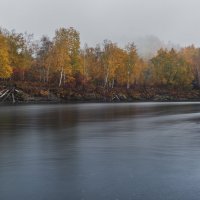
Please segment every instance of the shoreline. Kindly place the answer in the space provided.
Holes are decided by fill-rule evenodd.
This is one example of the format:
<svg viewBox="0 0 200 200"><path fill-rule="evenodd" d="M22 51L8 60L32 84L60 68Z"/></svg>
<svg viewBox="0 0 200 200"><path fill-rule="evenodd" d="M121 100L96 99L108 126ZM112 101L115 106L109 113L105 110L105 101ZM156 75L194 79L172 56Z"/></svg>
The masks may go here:
<svg viewBox="0 0 200 200"><path fill-rule="evenodd" d="M19 101L14 103L12 102L2 102L1 101L0 106L9 106L14 105L12 106L27 105L54 105L77 104L114 104L131 103L191 103L200 103L200 99L186 99L184 100L147 100L142 100L124 101L99 101L89 100L69 101L51 101L47 100L25 101Z"/></svg>

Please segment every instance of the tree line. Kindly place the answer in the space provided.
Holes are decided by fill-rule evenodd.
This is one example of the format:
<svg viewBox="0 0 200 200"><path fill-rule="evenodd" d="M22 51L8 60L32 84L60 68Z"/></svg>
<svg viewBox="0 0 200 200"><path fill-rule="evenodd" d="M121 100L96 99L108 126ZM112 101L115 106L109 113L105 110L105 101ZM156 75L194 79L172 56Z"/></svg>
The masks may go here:
<svg viewBox="0 0 200 200"><path fill-rule="evenodd" d="M74 87L81 84L85 86L90 85L107 88L122 87L126 88L148 86L158 87L163 86L181 88L200 88L200 48L197 48L193 45L183 48L178 51L174 49L160 49L152 58L147 60L139 56L134 42L129 43L123 48L119 47L118 44L108 40L106 40L100 45L93 47L85 46L81 49L80 42L80 35L78 31L71 27L69 28L61 28L55 31L53 39L43 35L39 42L33 41L33 35L18 33L4 29L0 30L0 80L15 81L38 82L54 85L60 87Z"/></svg>

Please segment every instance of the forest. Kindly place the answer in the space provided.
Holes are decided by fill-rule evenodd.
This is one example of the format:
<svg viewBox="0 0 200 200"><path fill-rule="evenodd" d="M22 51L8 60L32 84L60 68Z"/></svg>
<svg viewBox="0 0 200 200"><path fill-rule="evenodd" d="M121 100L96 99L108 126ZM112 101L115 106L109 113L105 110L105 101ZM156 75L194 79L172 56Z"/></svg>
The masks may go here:
<svg viewBox="0 0 200 200"><path fill-rule="evenodd" d="M0 75L1 89L12 85L25 92L28 96L45 98L50 99L50 96L55 99L72 100L116 101L149 100L177 100L200 99L200 48L197 48L193 45L179 49L181 50L160 48L153 57L147 59L138 55L137 46L132 42L128 43L124 48L109 40L104 40L101 44L97 44L94 48L87 45L81 48L80 33L72 27L68 28L60 28L55 31L55 36L51 39L46 36L42 36L40 41L34 41L33 35L25 33L19 33L0 28Z"/></svg>

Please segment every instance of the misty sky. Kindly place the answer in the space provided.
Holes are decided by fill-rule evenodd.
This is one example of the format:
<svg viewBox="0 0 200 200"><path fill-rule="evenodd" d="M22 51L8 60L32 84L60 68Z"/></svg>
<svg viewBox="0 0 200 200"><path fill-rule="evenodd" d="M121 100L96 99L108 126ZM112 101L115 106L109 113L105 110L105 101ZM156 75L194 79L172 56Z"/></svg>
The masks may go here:
<svg viewBox="0 0 200 200"><path fill-rule="evenodd" d="M53 36L55 29L62 27L73 27L79 31L81 35L81 40L82 44L86 42L90 45L102 42L106 38L123 45L129 41L133 41L137 37L142 37L148 35L154 35L166 42L170 41L175 43L179 43L183 46L193 43L200 46L200 0L0 0L0 26L9 30L14 29L18 32L24 32L33 33L37 39L44 34L46 35Z"/></svg>

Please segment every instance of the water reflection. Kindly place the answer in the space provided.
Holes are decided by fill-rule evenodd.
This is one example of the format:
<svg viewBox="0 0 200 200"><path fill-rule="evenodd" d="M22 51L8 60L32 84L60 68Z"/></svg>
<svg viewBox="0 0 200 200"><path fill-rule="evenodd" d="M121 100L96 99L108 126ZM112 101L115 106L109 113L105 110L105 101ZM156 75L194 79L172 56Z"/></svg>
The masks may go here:
<svg viewBox="0 0 200 200"><path fill-rule="evenodd" d="M81 104L55 105L9 106L1 108L0 123L0 199L6 200L19 199L62 199L148 199L195 199L199 199L200 167L200 136L199 131L200 103L137 103L135 104Z"/></svg>

